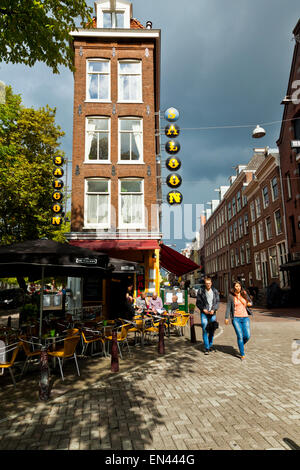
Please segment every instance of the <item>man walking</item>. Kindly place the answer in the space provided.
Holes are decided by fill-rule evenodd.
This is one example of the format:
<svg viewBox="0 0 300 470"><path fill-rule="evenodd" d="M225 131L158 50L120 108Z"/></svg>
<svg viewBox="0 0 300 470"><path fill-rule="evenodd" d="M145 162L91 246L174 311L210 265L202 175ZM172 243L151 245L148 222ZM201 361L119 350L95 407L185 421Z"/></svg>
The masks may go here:
<svg viewBox="0 0 300 470"><path fill-rule="evenodd" d="M209 354L209 351L212 350L213 341L214 333L214 328L210 328L209 326L214 326L213 323L216 322L216 312L219 307L219 294L217 290L212 286L212 282L211 278L207 277L204 279L205 287L198 290L196 304L200 311L201 321L201 325L203 332L203 340L205 351L205 355Z"/></svg>

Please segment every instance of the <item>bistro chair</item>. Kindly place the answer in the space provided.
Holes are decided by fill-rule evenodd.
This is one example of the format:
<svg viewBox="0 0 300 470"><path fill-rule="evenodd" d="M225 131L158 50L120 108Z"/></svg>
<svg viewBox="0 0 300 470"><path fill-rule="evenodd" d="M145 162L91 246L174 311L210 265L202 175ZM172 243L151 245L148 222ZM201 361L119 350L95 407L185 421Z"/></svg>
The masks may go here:
<svg viewBox="0 0 300 470"><path fill-rule="evenodd" d="M25 372L25 371L29 366L29 362L34 360L35 358L40 357L41 351L42 350L37 350L31 351L30 348L29 344L26 340L26 336L21 336L19 337L20 341L20 345L23 349L25 353L26 357L26 358L21 374L21 378Z"/></svg>
<svg viewBox="0 0 300 470"><path fill-rule="evenodd" d="M102 354L106 356L105 349L105 341L103 337L88 329L82 329L81 332L82 345L83 347L81 355L85 355L90 344L91 346L91 356L93 356L100 353L95 353L94 350L96 343L101 343L102 349Z"/></svg>
<svg viewBox="0 0 300 470"><path fill-rule="evenodd" d="M130 325L128 324L126 325L122 325L117 332L117 343L120 356L123 359L121 348L124 344L126 344L128 349L129 354L131 354L127 338L129 329L130 329ZM112 336L105 336L105 338L108 342L109 340L109 344L112 343ZM109 352L109 348L108 346L108 350Z"/></svg>
<svg viewBox="0 0 300 470"><path fill-rule="evenodd" d="M63 364L63 360L69 358L74 358L77 370L78 376L80 376L80 373L78 365L76 353L75 351L78 343L80 339L80 335L77 335L73 336L67 336L64 340L64 344L63 349L52 351L54 352L48 351L48 355L52 357L54 357L58 359L62 380L64 380L63 369L62 371Z"/></svg>
<svg viewBox="0 0 300 470"><path fill-rule="evenodd" d="M146 327L145 330L145 340L147 337L148 336L150 340L151 337L153 341L154 337L159 335L159 321L156 321L152 320L152 323L150 327Z"/></svg>
<svg viewBox="0 0 300 470"><path fill-rule="evenodd" d="M14 349L10 350L11 351L13 351L11 359L9 362L6 362L0 363L0 369L8 369L10 373L14 386L15 387L16 387L16 383L12 369L12 368L14 364L19 350L21 346L20 347L20 343L18 343L15 347ZM8 344L7 348L7 352L9 352L9 351L10 346Z"/></svg>
<svg viewBox="0 0 300 470"><path fill-rule="evenodd" d="M183 336L183 329L186 325L189 319L190 315L188 314L182 314L176 318L175 321L171 321L170 323L170 327L173 327L179 335L179 336Z"/></svg>

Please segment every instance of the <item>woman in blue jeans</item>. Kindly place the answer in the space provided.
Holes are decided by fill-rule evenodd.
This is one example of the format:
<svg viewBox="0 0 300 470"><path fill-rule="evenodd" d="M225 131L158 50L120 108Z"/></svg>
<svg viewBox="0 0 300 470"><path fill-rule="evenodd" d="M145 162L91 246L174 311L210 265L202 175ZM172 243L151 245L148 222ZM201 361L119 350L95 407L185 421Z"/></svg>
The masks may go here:
<svg viewBox="0 0 300 470"><path fill-rule="evenodd" d="M240 282L236 281L233 285L232 293L229 296L225 317L225 325L229 324L229 316L232 320L232 323L236 333L238 345L242 361L245 357L245 351L244 346L249 340L251 335L250 330L250 322L249 315L253 315L252 314L249 308L252 304L248 295L245 290L243 290Z"/></svg>

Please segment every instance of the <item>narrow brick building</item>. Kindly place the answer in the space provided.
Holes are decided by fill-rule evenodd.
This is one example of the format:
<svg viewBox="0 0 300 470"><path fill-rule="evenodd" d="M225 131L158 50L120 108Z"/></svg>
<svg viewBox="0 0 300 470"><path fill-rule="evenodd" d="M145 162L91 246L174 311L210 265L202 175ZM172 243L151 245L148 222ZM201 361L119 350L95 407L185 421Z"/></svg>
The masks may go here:
<svg viewBox="0 0 300 470"><path fill-rule="evenodd" d="M140 266L140 274L134 278L135 289L157 290L159 286L159 226L160 210L158 199L160 192L160 171L155 156L159 154L160 51L160 30L153 29L150 21L146 27L133 17L131 3L125 0L111 1L95 1L96 16L92 27L71 32L75 54L72 177L72 198L70 243L106 253L113 257L138 262Z"/></svg>

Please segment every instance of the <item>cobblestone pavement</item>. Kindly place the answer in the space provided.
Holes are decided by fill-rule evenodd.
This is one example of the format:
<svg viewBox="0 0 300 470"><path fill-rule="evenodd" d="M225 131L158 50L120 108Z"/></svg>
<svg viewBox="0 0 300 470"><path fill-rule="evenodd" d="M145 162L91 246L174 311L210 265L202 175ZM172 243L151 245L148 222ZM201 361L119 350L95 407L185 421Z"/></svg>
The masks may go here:
<svg viewBox="0 0 300 470"><path fill-rule="evenodd" d="M161 357L157 351L157 345L131 348L132 355L124 354L124 360L120 360L120 373L111 374L109 358L94 357L80 360L81 377L77 377L73 360L65 365L66 381L62 382L57 374L52 377L51 399L44 404L38 400L38 372L32 372L17 382L17 390L11 385L9 373L0 378L0 450L30 449L51 450L57 449L82 450L104 449L125 450L146 450L287 449L291 448L285 439L290 439L300 447L300 322L294 318L280 320L269 316L260 322L257 316L252 323L252 337L246 348L247 359L243 362L239 359L233 327L229 325L225 327L221 320L215 341L216 351L206 356L202 352L201 328L197 328L197 344L190 344L189 327L185 330L186 337L165 338L166 354Z"/></svg>

